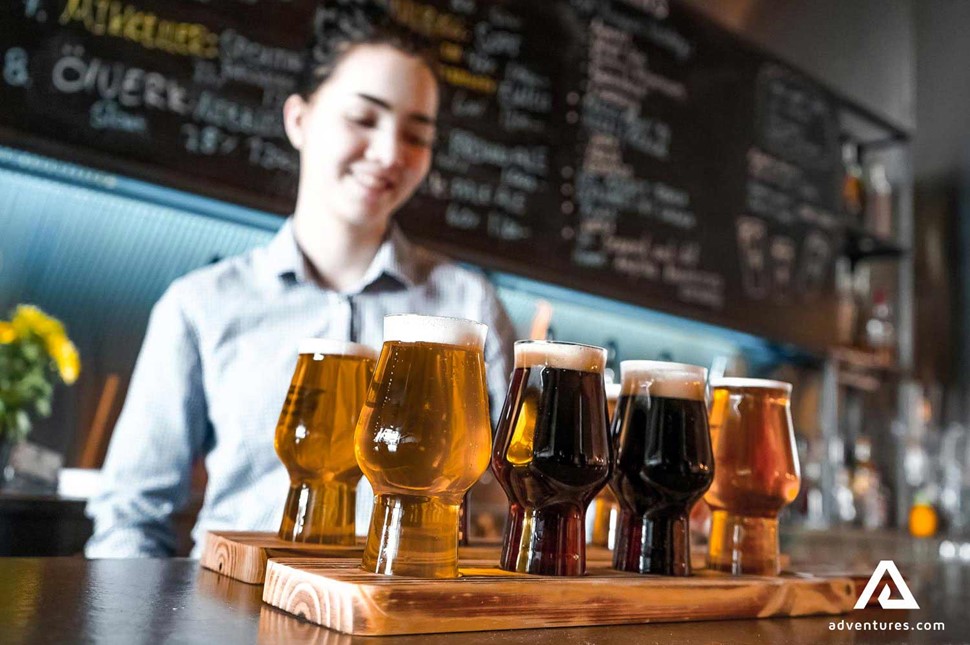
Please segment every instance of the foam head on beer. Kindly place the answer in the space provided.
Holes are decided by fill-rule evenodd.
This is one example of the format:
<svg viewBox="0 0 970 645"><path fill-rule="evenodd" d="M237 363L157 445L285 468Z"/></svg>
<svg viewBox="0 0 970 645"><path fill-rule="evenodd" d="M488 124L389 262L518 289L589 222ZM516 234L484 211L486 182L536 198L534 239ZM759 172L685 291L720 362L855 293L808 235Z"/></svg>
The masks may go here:
<svg viewBox="0 0 970 645"><path fill-rule="evenodd" d="M750 388L778 390L786 394L790 394L792 390L792 384L784 381L751 378L731 377L723 377L725 378L713 379L710 384L712 388Z"/></svg>
<svg viewBox="0 0 970 645"><path fill-rule="evenodd" d="M370 359L376 361L379 353L372 347L348 341L318 338L305 338L298 343L298 353L302 355L327 356L350 356Z"/></svg>
<svg viewBox="0 0 970 645"><path fill-rule="evenodd" d="M791 384L783 381L732 377L711 380L710 424L714 454L717 465L713 482L705 497L712 514L708 559L709 568L734 574L777 575L780 570L778 516L781 509L796 499L800 486L800 472L790 406Z"/></svg>
<svg viewBox="0 0 970 645"><path fill-rule="evenodd" d="M597 346L549 341L520 341L515 344L515 367L497 432L492 464L496 477L511 501L499 566L506 570L541 575L582 575L585 571L585 515L587 506L608 481L612 459L603 375L607 350Z"/></svg>
<svg viewBox="0 0 970 645"><path fill-rule="evenodd" d="M483 350L488 329L487 325L478 322L456 318L410 314L385 315L384 322L384 340L408 343L423 342L444 344Z"/></svg>
<svg viewBox="0 0 970 645"><path fill-rule="evenodd" d="M471 320L406 314L385 316L383 348L355 433L355 452L360 468L373 487L376 502L361 567L371 572L434 578L457 578L458 515L462 497L487 468L492 447L483 350L488 326Z"/></svg>
<svg viewBox="0 0 970 645"><path fill-rule="evenodd" d="M604 348L585 344L541 341L517 341L514 346L515 360L515 368L526 368L538 366L600 374L604 371L607 354Z"/></svg>
<svg viewBox="0 0 970 645"><path fill-rule="evenodd" d="M621 395L642 395L647 394L651 396L678 399L704 401L707 376L706 368L694 365L661 361L638 360L621 361Z"/></svg>
<svg viewBox="0 0 970 645"><path fill-rule="evenodd" d="M637 573L684 576L691 574L689 516L690 508L710 485L714 473L705 394L706 369L698 366L660 361L623 361L621 365L621 394L615 414L614 431L617 453L612 485L622 509L614 552L614 568Z"/></svg>

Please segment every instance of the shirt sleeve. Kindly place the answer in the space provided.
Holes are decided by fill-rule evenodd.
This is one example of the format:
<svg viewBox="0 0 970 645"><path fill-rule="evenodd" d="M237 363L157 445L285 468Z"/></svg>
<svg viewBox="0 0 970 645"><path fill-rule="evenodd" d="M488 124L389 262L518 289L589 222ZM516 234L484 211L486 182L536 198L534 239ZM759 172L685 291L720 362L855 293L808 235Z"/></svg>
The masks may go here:
<svg viewBox="0 0 970 645"><path fill-rule="evenodd" d="M514 327L493 286L486 281L481 320L489 326L485 349L487 372L486 376L490 402L490 412L493 429L497 426L507 393L513 362L513 346L515 338Z"/></svg>
<svg viewBox="0 0 970 645"><path fill-rule="evenodd" d="M174 555L176 545L171 515L187 503L190 486L191 468L194 457L201 453L209 427L197 333L186 316L174 286L166 292L153 309L122 412L115 427L102 473L102 490L88 503L87 514L94 520L95 530L85 549L86 557L145 557Z"/></svg>

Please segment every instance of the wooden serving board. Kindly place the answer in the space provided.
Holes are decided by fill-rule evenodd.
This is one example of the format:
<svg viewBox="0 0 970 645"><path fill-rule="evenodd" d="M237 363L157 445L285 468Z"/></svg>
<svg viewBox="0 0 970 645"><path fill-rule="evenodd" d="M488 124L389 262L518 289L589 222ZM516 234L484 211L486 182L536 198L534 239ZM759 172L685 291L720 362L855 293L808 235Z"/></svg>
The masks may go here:
<svg viewBox="0 0 970 645"><path fill-rule="evenodd" d="M363 553L363 540L354 546L323 545L292 542L280 539L275 533L265 532L224 531L215 532L210 530L206 535L201 561L201 566L242 582L253 584L262 584L265 578L267 562L270 557L299 557L356 558L358 562Z"/></svg>
<svg viewBox="0 0 970 645"><path fill-rule="evenodd" d="M210 531L206 535L201 561L203 567L249 584L264 584L267 560L273 557L288 557L355 558L359 564L364 548L363 538L358 538L357 546L342 546L296 543L280 539L275 533L265 532L221 531L216 532ZM461 564L487 567L498 565L502 544L495 542L458 547ZM587 563L609 565L613 553L604 547L587 546Z"/></svg>
<svg viewBox="0 0 970 645"><path fill-rule="evenodd" d="M454 580L430 580L365 573L353 561L282 558L269 561L263 593L263 602L332 630L355 635L390 635L689 621L846 613L856 602L854 582L849 578L824 578L795 574L778 577L733 577L706 571L689 578L670 578L623 573L606 568L592 568L587 576L572 578L532 576L488 568L462 568L462 577Z"/></svg>

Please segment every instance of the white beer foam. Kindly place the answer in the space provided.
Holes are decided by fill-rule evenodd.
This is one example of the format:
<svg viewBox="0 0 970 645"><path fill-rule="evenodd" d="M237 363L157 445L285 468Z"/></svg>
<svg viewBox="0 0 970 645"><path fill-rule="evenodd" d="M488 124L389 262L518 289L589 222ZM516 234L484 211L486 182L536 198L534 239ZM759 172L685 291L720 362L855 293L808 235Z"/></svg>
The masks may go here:
<svg viewBox="0 0 970 645"><path fill-rule="evenodd" d="M774 389L783 391L789 395L792 390L792 384L787 382L765 379L734 377L724 377L718 379L712 380L710 384L712 388L724 387L725 388L755 388Z"/></svg>
<svg viewBox="0 0 970 645"><path fill-rule="evenodd" d="M378 360L379 352L372 347L348 341L319 338L305 338L300 341L298 347L299 354L314 354L333 355L354 356Z"/></svg>
<svg viewBox="0 0 970 645"><path fill-rule="evenodd" d="M638 360L621 361L621 374L622 394L627 395L647 394L657 397L704 401L707 369L700 366L662 361Z"/></svg>
<svg viewBox="0 0 970 645"><path fill-rule="evenodd" d="M461 346L483 350L488 329L487 325L466 319L410 314L399 314L384 316L384 342L393 341L410 343L417 342L427 342Z"/></svg>
<svg viewBox="0 0 970 645"><path fill-rule="evenodd" d="M620 383L607 383L605 386L606 395L608 400L616 401L619 397L621 393L621 387L622 387Z"/></svg>
<svg viewBox="0 0 970 645"><path fill-rule="evenodd" d="M538 366L545 366L553 368L596 373L602 373L605 367L607 352L604 348L584 344L549 341L516 341L514 346L515 362L515 368L522 368Z"/></svg>

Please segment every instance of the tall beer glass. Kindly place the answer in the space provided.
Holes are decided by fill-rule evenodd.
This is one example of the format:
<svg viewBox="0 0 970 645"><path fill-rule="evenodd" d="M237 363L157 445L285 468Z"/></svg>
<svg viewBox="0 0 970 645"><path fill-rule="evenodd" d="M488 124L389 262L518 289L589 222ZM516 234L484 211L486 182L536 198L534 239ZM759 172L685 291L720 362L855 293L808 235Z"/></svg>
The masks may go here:
<svg viewBox="0 0 970 645"><path fill-rule="evenodd" d="M606 357L606 349L587 345L544 341L517 341L515 345L515 368L497 432L492 468L509 498L510 506L500 565L505 570L544 575L582 575L585 571L585 516L587 505L608 480L611 466L611 454L603 376Z"/></svg>
<svg viewBox="0 0 970 645"><path fill-rule="evenodd" d="M713 484L704 498L712 510L712 524L709 545L708 564L711 568L736 574L776 575L779 571L778 514L782 507L795 499L799 491L800 475L790 409L791 383L743 378L725 378L712 382L710 422L717 468Z"/></svg>
<svg viewBox="0 0 970 645"><path fill-rule="evenodd" d="M691 575L688 514L692 505L711 485L714 469L705 398L706 369L697 366L655 361L623 361L621 365L621 392L613 422L613 437L617 451L616 464L611 483L621 507L621 516L614 555L614 568L633 572L679 576Z"/></svg>
<svg viewBox="0 0 970 645"><path fill-rule="evenodd" d="M384 343L373 380L356 430L355 445L358 463L375 491L375 506L362 563L365 571L432 578L458 577L457 560L459 509L464 494L486 470L491 449L491 431L488 410L483 349L488 326L460 319L414 315L397 315L384 317Z"/></svg>
<svg viewBox="0 0 970 645"><path fill-rule="evenodd" d="M291 482L278 535L282 539L300 542L351 545L355 544L355 490L361 474L354 455L354 432L376 361L378 352L369 347L349 342L324 339L307 339L300 343L298 360L276 429L275 450L289 473Z"/></svg>
<svg viewBox="0 0 970 645"><path fill-rule="evenodd" d="M617 500L610 487L606 486L596 495L587 512L592 514L590 537L591 544L612 549L615 543L615 535L619 512ZM606 388L608 415L608 420L612 422L621 387L620 383L607 383Z"/></svg>

